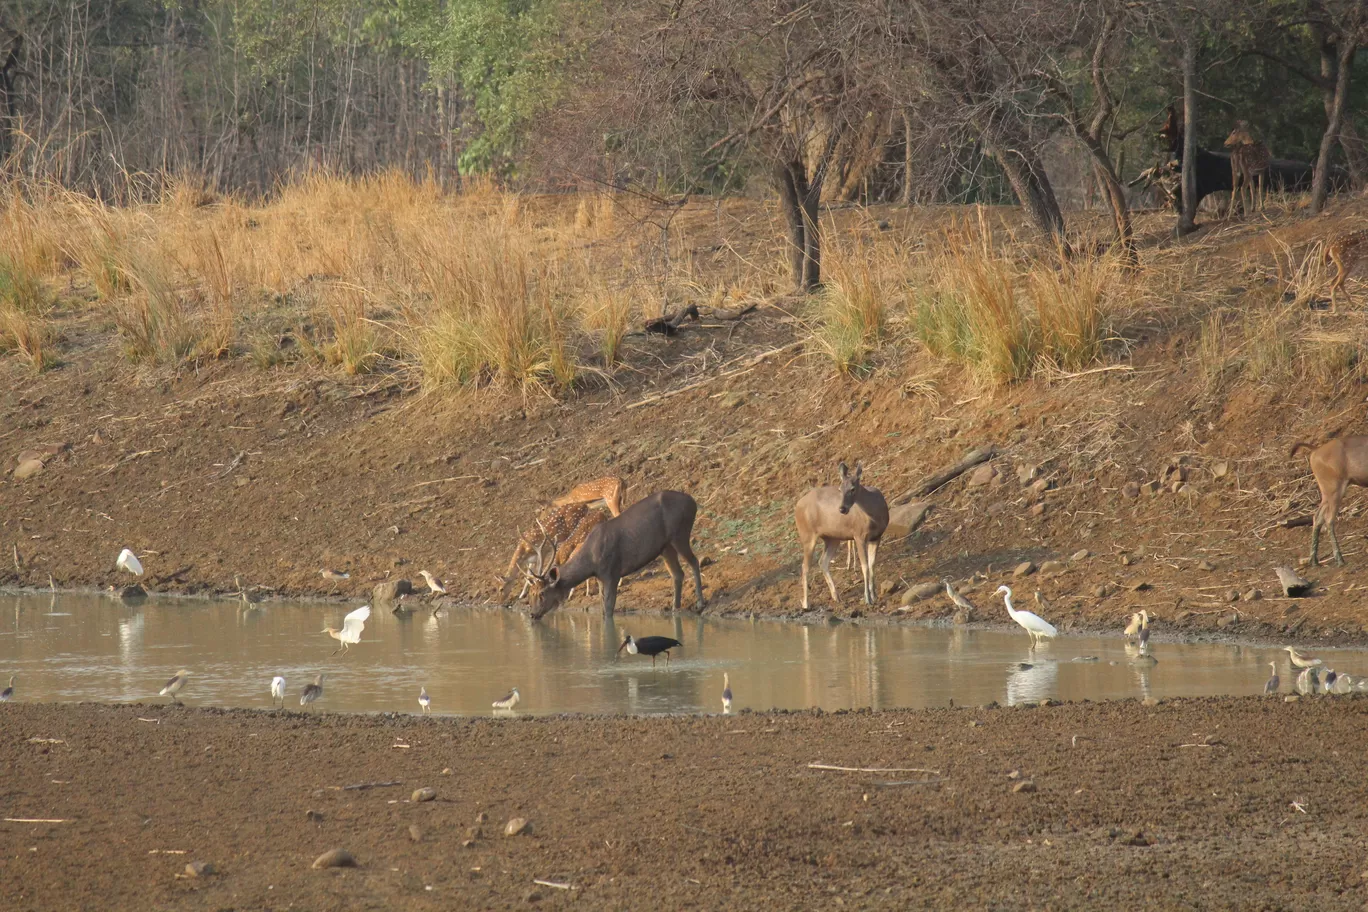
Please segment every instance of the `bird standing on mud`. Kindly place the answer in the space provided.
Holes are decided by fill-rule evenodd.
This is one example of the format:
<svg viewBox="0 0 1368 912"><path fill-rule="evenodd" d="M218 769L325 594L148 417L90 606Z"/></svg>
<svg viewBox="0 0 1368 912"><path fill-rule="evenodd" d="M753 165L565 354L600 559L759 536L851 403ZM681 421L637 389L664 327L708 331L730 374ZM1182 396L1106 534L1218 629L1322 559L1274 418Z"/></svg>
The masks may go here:
<svg viewBox="0 0 1368 912"><path fill-rule="evenodd" d="M418 575L422 576L431 592L436 595L446 595L447 591L443 585L437 580L426 570L420 570Z"/></svg>
<svg viewBox="0 0 1368 912"><path fill-rule="evenodd" d="M8 686L2 691L0 691L0 702L8 702L13 699L15 690L15 676L10 675Z"/></svg>
<svg viewBox="0 0 1368 912"><path fill-rule="evenodd" d="M371 610L367 604L349 613L344 618L341 630L330 627L325 627L322 632L326 633L339 641L339 647L330 655L335 655L340 651L344 652L352 645L359 643L361 634L364 628L365 621L369 618Z"/></svg>
<svg viewBox="0 0 1368 912"><path fill-rule="evenodd" d="M629 654L638 654L651 656L655 668L656 657L663 652L666 656L668 666L670 659L670 651L674 648L682 648L682 643L676 639L660 636L650 636L638 639L634 639L629 633L625 638L618 650L619 655L625 647Z"/></svg>
<svg viewBox="0 0 1368 912"><path fill-rule="evenodd" d="M323 691L323 674L319 674L313 683L306 685L301 694L300 701L300 706L305 706L312 703L321 698Z"/></svg>
<svg viewBox="0 0 1368 912"><path fill-rule="evenodd" d="M1057 629L1048 622L1031 612L1027 611L1014 609L1011 599L1012 593L1009 587L1002 584L995 593L1004 597L1005 605L1010 617L1032 636L1032 648L1038 646L1041 639L1057 637L1058 633Z"/></svg>
<svg viewBox="0 0 1368 912"><path fill-rule="evenodd" d="M125 570L130 573L139 576L143 575L144 569L141 563L134 553L129 548L124 548L117 557L116 562L116 567Z"/></svg>
<svg viewBox="0 0 1368 912"><path fill-rule="evenodd" d="M170 696L176 704L180 702L177 695L187 685L189 672L185 669L181 669L170 679L166 683L164 687L160 690L159 695L166 696Z"/></svg>
<svg viewBox="0 0 1368 912"><path fill-rule="evenodd" d="M1270 661L1271 675L1264 688L1264 695L1276 694L1280 686L1280 679L1277 670L1276 662Z"/></svg>
<svg viewBox="0 0 1368 912"><path fill-rule="evenodd" d="M967 623L971 619L976 609L974 605L953 589L948 577L943 580L947 594L957 609L953 616L954 623L959 624Z"/></svg>
<svg viewBox="0 0 1368 912"><path fill-rule="evenodd" d="M1291 664L1297 668L1302 669L1310 668L1323 665L1323 660L1317 657L1307 654L1301 652L1291 645L1283 648L1289 653Z"/></svg>
<svg viewBox="0 0 1368 912"><path fill-rule="evenodd" d="M508 694L492 703L492 707L497 710L511 710L520 700L520 696L518 688L514 687Z"/></svg>
<svg viewBox="0 0 1368 912"><path fill-rule="evenodd" d="M283 709L285 703L286 679L282 676L275 676L272 680L270 687L273 709L278 698Z"/></svg>
<svg viewBox="0 0 1368 912"><path fill-rule="evenodd" d="M430 705L431 701L425 687L420 687L420 694L418 699L422 712L426 713L430 712Z"/></svg>

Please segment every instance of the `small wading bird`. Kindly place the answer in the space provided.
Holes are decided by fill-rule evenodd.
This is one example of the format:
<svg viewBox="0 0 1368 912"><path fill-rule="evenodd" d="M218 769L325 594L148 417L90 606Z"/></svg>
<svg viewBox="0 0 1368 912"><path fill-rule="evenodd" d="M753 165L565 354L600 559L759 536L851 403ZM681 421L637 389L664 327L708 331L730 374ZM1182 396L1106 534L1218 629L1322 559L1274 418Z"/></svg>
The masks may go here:
<svg viewBox="0 0 1368 912"><path fill-rule="evenodd" d="M1143 635L1143 631L1147 628L1148 620L1147 610L1142 610L1141 612L1132 614L1130 621L1124 631L1124 635L1129 638Z"/></svg>
<svg viewBox="0 0 1368 912"><path fill-rule="evenodd" d="M134 553L129 548L124 548L120 553L116 561L116 567L124 570L132 574L140 576L144 574L144 569L141 563Z"/></svg>
<svg viewBox="0 0 1368 912"><path fill-rule="evenodd" d="M724 714L731 714L733 696L732 691L729 685L729 675L724 672L724 689L722 693L722 702Z"/></svg>
<svg viewBox="0 0 1368 912"><path fill-rule="evenodd" d="M1300 652L1294 646L1289 646L1284 648L1289 654L1291 664L1297 668L1304 669L1323 665L1323 660L1314 656Z"/></svg>
<svg viewBox="0 0 1368 912"><path fill-rule="evenodd" d="M1326 671L1323 682L1324 691L1328 693L1332 691L1338 676L1336 672L1332 669Z"/></svg>
<svg viewBox="0 0 1368 912"><path fill-rule="evenodd" d="M166 696L170 696L174 702L179 703L177 695L187 685L189 672L185 669L181 669L170 679L166 683L164 687L160 690L159 695Z"/></svg>
<svg viewBox="0 0 1368 912"><path fill-rule="evenodd" d="M350 579L350 575L348 572L340 571L325 568L320 571L322 577L327 580L334 582L344 581Z"/></svg>
<svg viewBox="0 0 1368 912"><path fill-rule="evenodd" d="M672 638L660 636L651 636L635 639L628 633L617 651L619 655L625 647L629 654L638 654L651 656L655 668L656 657L663 652L666 657L668 666L670 659L670 650L677 648L682 648L682 643Z"/></svg>
<svg viewBox="0 0 1368 912"><path fill-rule="evenodd" d="M948 596L957 608L953 619L955 623L962 624L971 619L976 607L952 588L950 581L947 577L943 582Z"/></svg>
<svg viewBox="0 0 1368 912"><path fill-rule="evenodd" d="M277 699L280 700L282 709L285 703L286 679L282 676L274 676L271 682L270 689L273 708Z"/></svg>
<svg viewBox="0 0 1368 912"><path fill-rule="evenodd" d="M1310 695L1316 693L1318 682L1318 675L1316 667L1309 667L1302 670L1295 680L1295 686L1298 692L1303 695Z"/></svg>
<svg viewBox="0 0 1368 912"><path fill-rule="evenodd" d="M301 694L300 701L300 706L305 706L310 704L321 698L323 691L323 674L319 674L315 679L313 683L306 685Z"/></svg>
<svg viewBox="0 0 1368 912"><path fill-rule="evenodd" d="M335 655L340 651L344 652L351 646L359 643L365 622L369 618L371 610L367 604L345 615L341 630L330 627L326 627L321 631L338 640L340 645L331 655Z"/></svg>
<svg viewBox="0 0 1368 912"><path fill-rule="evenodd" d="M493 709L511 710L520 700L520 695L517 687L513 687L508 694L492 703Z"/></svg>
<svg viewBox="0 0 1368 912"><path fill-rule="evenodd" d="M1010 588L1004 585L999 587L995 594L1002 595L1010 617L1032 636L1032 648L1038 646L1041 639L1057 637L1058 633L1057 629L1052 625L1032 612L1014 609L1011 601L1012 593Z"/></svg>
<svg viewBox="0 0 1368 912"><path fill-rule="evenodd" d="M1280 686L1280 679L1277 672L1276 662L1270 661L1271 675L1264 688L1264 695L1276 694Z"/></svg>
<svg viewBox="0 0 1368 912"><path fill-rule="evenodd" d="M420 694L418 700L423 713L427 713L430 712L430 705L431 701L425 687L420 687Z"/></svg>
<svg viewBox="0 0 1368 912"><path fill-rule="evenodd" d="M429 589L433 594L440 595L446 595L447 591L443 585L437 580L426 570L420 570L419 575L423 577Z"/></svg>
<svg viewBox="0 0 1368 912"><path fill-rule="evenodd" d="M8 702L12 700L14 696L14 689L15 676L11 675L9 679L9 685L2 691L0 691L0 702Z"/></svg>

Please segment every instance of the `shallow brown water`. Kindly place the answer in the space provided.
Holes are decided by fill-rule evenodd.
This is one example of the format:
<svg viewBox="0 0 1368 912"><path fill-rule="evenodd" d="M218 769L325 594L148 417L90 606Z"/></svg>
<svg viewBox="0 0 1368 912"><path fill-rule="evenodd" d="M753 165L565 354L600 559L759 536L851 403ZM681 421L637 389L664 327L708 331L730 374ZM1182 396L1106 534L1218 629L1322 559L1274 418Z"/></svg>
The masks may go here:
<svg viewBox="0 0 1368 912"><path fill-rule="evenodd" d="M406 617L373 611L360 643L344 656L329 656L337 643L320 632L325 623L337 627L350 607L312 603L272 603L243 610L241 603L152 598L137 606L86 593L0 595L0 679L17 674L16 697L24 701L158 701L161 685L181 667L192 672L182 699L192 705L270 707L269 682L275 674L287 678L288 704L298 709L300 690L318 673L326 674L321 710L418 712L418 687L427 686L435 713L490 713L490 703L516 685L522 697L518 712L682 713L719 711L724 672L730 674L736 709L914 707L1035 701L1260 693L1275 659L1286 691L1293 689L1284 652L1261 645L1151 643L1156 665L1139 664L1121 637L1064 636L1033 652L1023 631L908 626L808 625L781 622L658 616L624 616L607 625L597 613L559 612L534 625L523 612L450 608L434 618L425 607ZM673 636L684 644L669 662L615 652L624 634ZM1326 663L1353 674L1368 673L1368 651L1325 650Z"/></svg>

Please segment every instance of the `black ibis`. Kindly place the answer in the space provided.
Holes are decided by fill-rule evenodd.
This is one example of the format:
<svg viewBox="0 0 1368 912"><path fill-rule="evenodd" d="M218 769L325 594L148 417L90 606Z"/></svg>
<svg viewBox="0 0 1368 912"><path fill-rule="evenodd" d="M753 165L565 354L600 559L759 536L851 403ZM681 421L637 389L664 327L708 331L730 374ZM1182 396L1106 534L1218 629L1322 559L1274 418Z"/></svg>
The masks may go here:
<svg viewBox="0 0 1368 912"><path fill-rule="evenodd" d="M313 683L306 685L302 692L300 699L300 705L305 706L312 703L321 697L323 693L323 674L319 674Z"/></svg>
<svg viewBox="0 0 1368 912"><path fill-rule="evenodd" d="M733 695L729 683L729 675L724 672L724 689L722 693L722 701L724 714L730 714L732 706Z"/></svg>
<svg viewBox="0 0 1368 912"><path fill-rule="evenodd" d="M674 648L682 648L682 643L676 639L660 636L651 636L635 639L628 633L618 651L619 655L625 647L630 654L638 654L651 656L654 668L657 655L665 653L668 665L670 658L670 651Z"/></svg>
<svg viewBox="0 0 1368 912"><path fill-rule="evenodd" d="M2 691L0 691L0 702L7 702L12 700L14 695L14 688L15 676L11 675L9 679L9 685Z"/></svg>
<svg viewBox="0 0 1368 912"><path fill-rule="evenodd" d="M418 700L423 713L429 713L431 700L424 686L420 688L420 692Z"/></svg>
<svg viewBox="0 0 1368 912"><path fill-rule="evenodd" d="M188 682L189 671L181 669L170 679L166 683L164 687L160 690L159 695L166 696L170 696L174 702L179 702L177 695L184 688Z"/></svg>
<svg viewBox="0 0 1368 912"><path fill-rule="evenodd" d="M508 694L492 703L493 709L511 710L520 700L520 695L517 687L513 687Z"/></svg>

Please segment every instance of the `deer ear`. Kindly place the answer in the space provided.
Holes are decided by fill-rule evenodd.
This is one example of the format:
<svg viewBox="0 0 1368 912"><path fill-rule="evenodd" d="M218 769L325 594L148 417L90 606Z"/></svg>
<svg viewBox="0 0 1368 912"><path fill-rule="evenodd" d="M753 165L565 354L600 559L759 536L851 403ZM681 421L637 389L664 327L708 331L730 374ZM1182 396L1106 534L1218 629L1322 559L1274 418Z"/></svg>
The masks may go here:
<svg viewBox="0 0 1368 912"><path fill-rule="evenodd" d="M546 573L545 577L546 581L552 585L556 585L559 580L560 576L558 567L553 567Z"/></svg>
<svg viewBox="0 0 1368 912"><path fill-rule="evenodd" d="M841 461L838 466L839 476L843 481L849 473L848 465L843 461Z"/></svg>
<svg viewBox="0 0 1368 912"><path fill-rule="evenodd" d="M859 462L857 462L854 474L856 481L859 481L862 475L862 464Z"/></svg>

